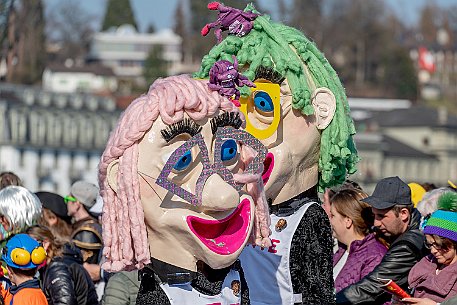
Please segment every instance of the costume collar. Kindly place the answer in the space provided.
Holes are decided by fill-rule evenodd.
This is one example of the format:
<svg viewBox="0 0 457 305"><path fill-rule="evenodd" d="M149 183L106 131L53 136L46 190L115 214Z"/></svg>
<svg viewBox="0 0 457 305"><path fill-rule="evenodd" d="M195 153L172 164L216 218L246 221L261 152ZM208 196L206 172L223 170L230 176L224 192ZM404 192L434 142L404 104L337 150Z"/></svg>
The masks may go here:
<svg viewBox="0 0 457 305"><path fill-rule="evenodd" d="M286 201L276 205L272 205L272 199L268 198L268 202L270 213L280 217L283 216L288 216L293 214L302 206L307 202L308 202L312 199L317 201L317 184L311 188L300 194Z"/></svg>
<svg viewBox="0 0 457 305"><path fill-rule="evenodd" d="M197 277L197 272L195 272L179 267L169 264L151 257L151 263L145 267L142 271L142 276L151 273L156 274L159 278L161 282L166 283L170 285L180 285L185 284L190 282Z"/></svg>
<svg viewBox="0 0 457 305"><path fill-rule="evenodd" d="M240 268L240 264L238 260L235 263L228 267L220 269L213 269L202 262L199 263L203 264L199 267L204 269L204 271L195 272L169 264L151 257L151 263L146 266L140 272L140 280L146 276L154 279L155 275L159 278L160 282L165 283L171 286L174 285L184 285L191 282L196 282L198 287L198 282L203 281L210 283L216 283L224 280L230 269L238 271Z"/></svg>

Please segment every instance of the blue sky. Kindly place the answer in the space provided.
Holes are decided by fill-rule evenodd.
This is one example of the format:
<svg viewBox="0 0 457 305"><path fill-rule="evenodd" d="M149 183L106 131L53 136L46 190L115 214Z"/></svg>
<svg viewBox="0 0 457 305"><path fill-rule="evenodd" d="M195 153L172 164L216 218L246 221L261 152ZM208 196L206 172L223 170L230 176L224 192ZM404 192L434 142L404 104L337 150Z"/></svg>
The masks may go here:
<svg viewBox="0 0 457 305"><path fill-rule="evenodd" d="M141 31L144 31L151 22L156 29L173 27L174 21L174 13L177 3L183 2L179 0L130 0L138 23ZM399 18L408 24L415 22L422 6L431 0L386 0L389 5ZM107 0L66 0L69 1L78 1L82 7L88 12L92 14L100 20L102 20ZM258 0L263 8L272 11L276 10L276 1L270 0ZM453 5L457 5L457 0L432 0L438 5L444 7L448 7ZM47 9L50 9L63 0L44 0ZM291 4L291 0L286 0Z"/></svg>

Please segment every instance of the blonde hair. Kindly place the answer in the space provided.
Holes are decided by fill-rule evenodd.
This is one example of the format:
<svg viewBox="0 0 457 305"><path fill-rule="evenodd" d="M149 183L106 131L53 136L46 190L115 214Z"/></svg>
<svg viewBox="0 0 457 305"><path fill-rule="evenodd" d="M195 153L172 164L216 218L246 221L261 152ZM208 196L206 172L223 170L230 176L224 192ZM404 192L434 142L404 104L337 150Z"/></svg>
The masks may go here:
<svg viewBox="0 0 457 305"><path fill-rule="evenodd" d="M344 189L339 191L332 196L330 200L331 204L339 214L352 220L354 229L356 233L365 236L369 233L370 228L373 226L374 218L372 214L370 205L360 200L368 197L367 193L353 189Z"/></svg>

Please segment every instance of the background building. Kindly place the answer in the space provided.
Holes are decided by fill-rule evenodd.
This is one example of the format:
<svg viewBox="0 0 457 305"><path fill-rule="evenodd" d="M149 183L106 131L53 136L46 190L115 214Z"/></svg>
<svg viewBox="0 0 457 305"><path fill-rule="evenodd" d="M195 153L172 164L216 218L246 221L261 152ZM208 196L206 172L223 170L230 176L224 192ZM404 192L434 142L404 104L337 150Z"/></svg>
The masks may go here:
<svg viewBox="0 0 457 305"><path fill-rule="evenodd" d="M12 171L19 175L27 188L33 191L46 190L66 194L74 181L82 179L96 183L99 159L107 141L110 131L114 128L120 113L112 99L85 94L67 94L47 92L35 87L0 83L0 171Z"/></svg>
<svg viewBox="0 0 457 305"><path fill-rule="evenodd" d="M407 182L432 183L439 185L446 185L448 179L457 181L457 160L455 156L457 149L457 117L448 113L445 108L430 108L422 106L411 106L408 100L395 101L376 99L356 100L352 102L350 98L351 111L356 124L357 133L355 139L361 160L359 164L359 168L353 179L360 182L369 189L373 187L383 177L398 175Z"/></svg>
<svg viewBox="0 0 457 305"><path fill-rule="evenodd" d="M101 32L95 33L86 59L90 62L95 62L111 68L117 77L132 79L140 83L144 82L143 77L143 70L145 62L152 49L156 47L160 48L161 52L161 59L165 60L168 64L168 75L176 74L179 70L181 59L181 45L182 39L171 30L167 29L154 33L138 33L134 27L130 25L123 25L117 28L112 28L105 32Z"/></svg>
<svg viewBox="0 0 457 305"><path fill-rule="evenodd" d="M96 93L112 93L116 91L118 87L117 79L112 70L108 67L92 65L86 66L75 66L55 65L50 65L44 69L42 84L43 90L47 91L65 93L79 92Z"/></svg>

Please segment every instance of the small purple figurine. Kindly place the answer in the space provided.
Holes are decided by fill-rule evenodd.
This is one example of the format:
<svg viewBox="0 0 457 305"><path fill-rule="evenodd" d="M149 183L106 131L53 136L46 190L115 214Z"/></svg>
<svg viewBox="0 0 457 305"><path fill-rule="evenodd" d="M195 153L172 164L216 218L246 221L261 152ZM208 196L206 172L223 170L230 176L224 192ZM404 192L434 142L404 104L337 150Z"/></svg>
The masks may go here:
<svg viewBox="0 0 457 305"><path fill-rule="evenodd" d="M233 65L230 61L224 60L217 61L211 68L209 72L209 81L208 85L209 89L214 91L218 91L220 95L227 97L238 107L240 106L239 100L240 96L240 92L237 88L238 85L240 87L246 85L250 87L255 87L255 84L252 82L245 76L238 72L238 62L235 56L233 56Z"/></svg>
<svg viewBox="0 0 457 305"><path fill-rule="evenodd" d="M205 25L201 31L201 35L205 36L209 33L210 29L218 27L215 31L215 35L217 39L217 43L220 43L222 39L222 31L228 30L230 34L235 35L241 37L249 33L253 27L253 21L259 15L255 13L249 12L245 12L241 10L234 8L225 6L217 2L213 2L208 4L208 9L213 10L219 10L217 21L213 22Z"/></svg>

